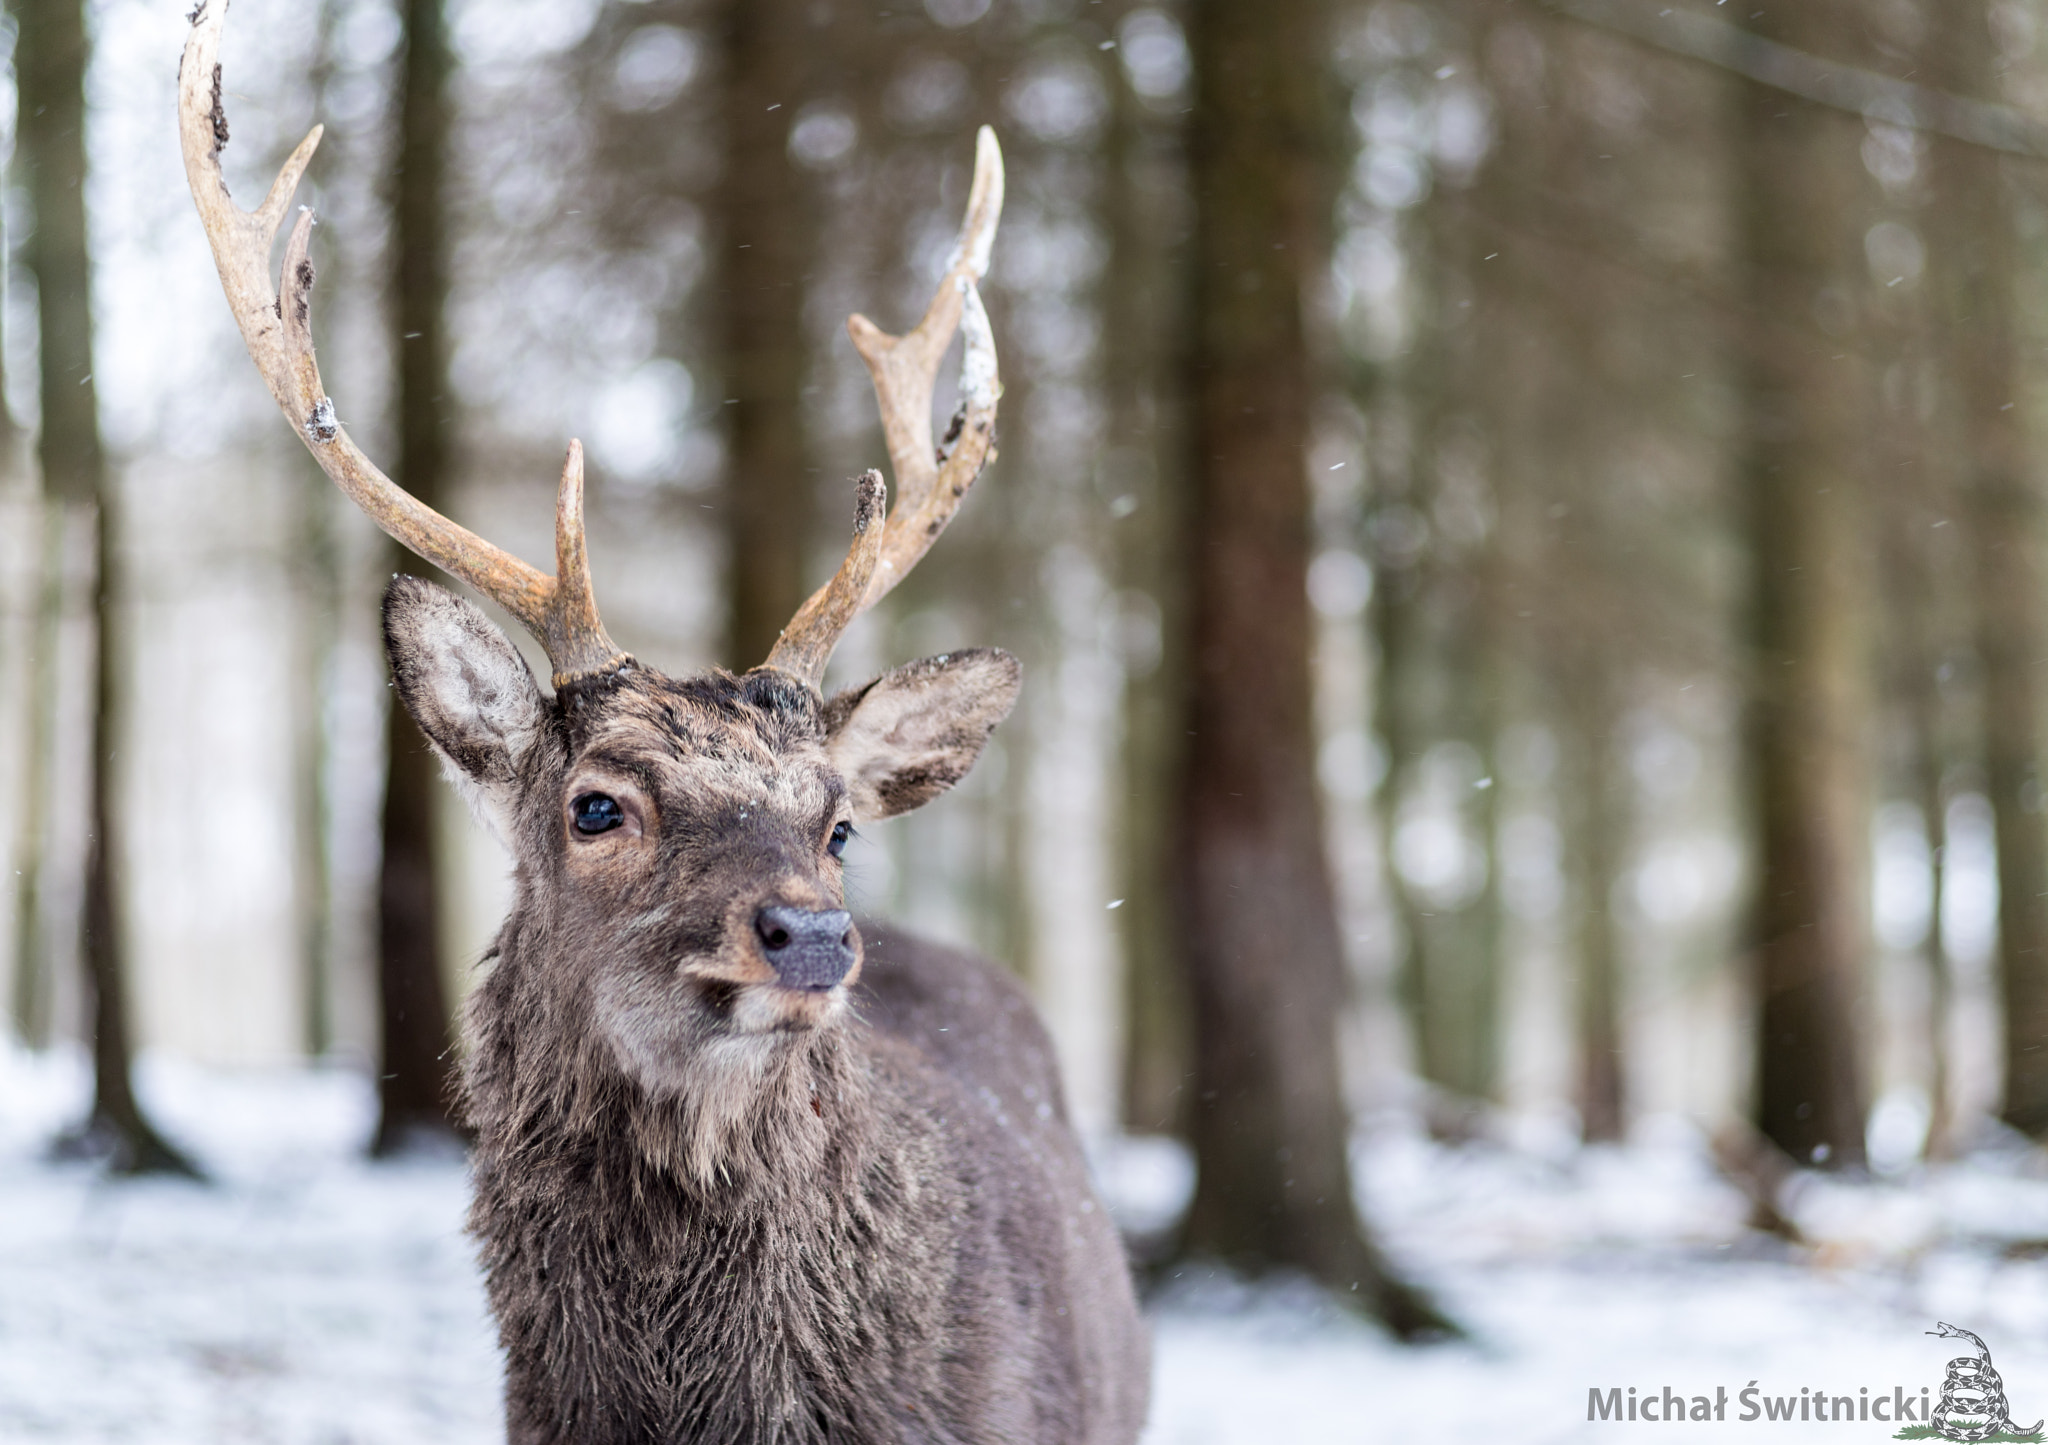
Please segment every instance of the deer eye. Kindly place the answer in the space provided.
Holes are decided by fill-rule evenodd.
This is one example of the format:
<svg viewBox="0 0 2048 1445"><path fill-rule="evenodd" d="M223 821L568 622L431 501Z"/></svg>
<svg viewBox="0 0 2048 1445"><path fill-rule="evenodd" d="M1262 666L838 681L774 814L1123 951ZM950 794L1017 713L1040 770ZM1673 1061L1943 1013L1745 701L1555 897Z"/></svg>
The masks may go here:
<svg viewBox="0 0 2048 1445"><path fill-rule="evenodd" d="M621 826L625 820L625 814L617 800L607 794L592 792L577 796L572 802L571 807L575 826L578 832L587 835L600 834Z"/></svg>
<svg viewBox="0 0 2048 1445"><path fill-rule="evenodd" d="M845 847L852 835L852 827L849 821L841 821L835 825L828 843L827 852L834 858L841 857Z"/></svg>

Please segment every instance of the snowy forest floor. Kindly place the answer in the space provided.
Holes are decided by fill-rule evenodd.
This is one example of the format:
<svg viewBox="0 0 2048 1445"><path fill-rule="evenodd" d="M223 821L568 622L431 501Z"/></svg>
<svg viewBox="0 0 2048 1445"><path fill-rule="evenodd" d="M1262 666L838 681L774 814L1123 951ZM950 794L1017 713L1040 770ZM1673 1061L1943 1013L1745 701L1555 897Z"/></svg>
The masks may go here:
<svg viewBox="0 0 2048 1445"><path fill-rule="evenodd" d="M1155 1303L1156 1385L1148 1445L1313 1441L1556 1441L1591 1437L1887 1439L1895 1424L1740 1421L1742 1389L1796 1402L1802 1389L1860 1400L1939 1393L1944 1363L1963 1351L1923 1333L1945 1319L1986 1337L2020 1425L2048 1414L2048 1162L2010 1147L1889 1184L1802 1183L1792 1210L1816 1244L1795 1250L1743 1230L1744 1203L1715 1177L1698 1133L1676 1121L1645 1128L1627 1149L1580 1150L1434 1143L1396 1118L1364 1132L1358 1155L1370 1205L1391 1252L1471 1329L1471 1343L1403 1350L1300 1287L1247 1288L1219 1278L1172 1280ZM213 1172L213 1184L109 1182L85 1167L41 1162L48 1138L83 1109L83 1058L0 1052L0 1440L191 1444L497 1441L499 1361L462 1219L467 1188L459 1161L369 1165L360 1154L372 1118L368 1082L351 1072L222 1075L154 1059L140 1073L157 1119ZM1684 1427L1587 1421L1589 1391L1710 1398L1726 1390L1725 1418ZM1137 1208L1165 1175L1157 1149L1109 1157L1108 1181Z"/></svg>

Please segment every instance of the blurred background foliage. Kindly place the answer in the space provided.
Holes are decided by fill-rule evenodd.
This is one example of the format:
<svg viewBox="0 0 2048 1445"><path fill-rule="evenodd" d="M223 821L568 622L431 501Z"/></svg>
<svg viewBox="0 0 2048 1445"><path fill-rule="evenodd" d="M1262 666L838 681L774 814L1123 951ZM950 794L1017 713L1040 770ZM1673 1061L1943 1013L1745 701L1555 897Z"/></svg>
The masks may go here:
<svg viewBox="0 0 2048 1445"><path fill-rule="evenodd" d="M1002 134L1010 195L986 292L1004 365L1001 457L931 559L840 647L835 684L948 647L1000 644L1026 661L1026 700L957 795L850 851L857 906L990 951L1030 980L1054 1030L1083 1129L1192 1137L1210 1186L1261 1089L1276 1108L1308 1086L1225 1056L1327 1055L1323 1143L1342 1164L1342 1109L1411 1108L1439 1133L1608 1142L1653 1113L1701 1120L1738 1180L1803 1166L1894 1171L2003 1129L2048 1133L2048 794L2043 785L2042 363L2048 340L2048 10L2036 0L1365 0L898 0L239 0L226 49L230 182L247 203L314 120L318 340L344 422L402 483L527 558L548 554L549 489L569 435L589 446L591 551L607 622L621 645L667 670L750 665L843 549L853 476L884 450L846 314L905 330L921 311L963 205L977 124ZM0 356L0 830L16 886L0 891L0 968L11 1026L28 1045L111 1037L231 1067L323 1060L384 1078L384 1149L440 1128L447 1015L500 917L506 865L388 709L374 602L397 557L278 426L222 304L178 166L171 102L183 21L165 0L14 0ZM1215 1221L1274 1201L1197 1202L1198 1246L1355 1272ZM1275 800L1252 824L1229 801L1244 758Z"/></svg>

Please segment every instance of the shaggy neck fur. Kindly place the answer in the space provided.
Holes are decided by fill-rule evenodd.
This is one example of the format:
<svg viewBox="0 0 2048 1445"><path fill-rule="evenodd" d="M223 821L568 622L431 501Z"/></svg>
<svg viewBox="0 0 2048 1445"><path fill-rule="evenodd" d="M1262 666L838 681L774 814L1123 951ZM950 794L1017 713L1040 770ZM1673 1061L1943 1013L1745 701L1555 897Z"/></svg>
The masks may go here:
<svg viewBox="0 0 2048 1445"><path fill-rule="evenodd" d="M499 964L472 1001L468 1096L478 1139L473 1217L508 1358L508 1398L514 1441L821 1441L899 1438L919 1432L887 1403L930 1395L930 1340L940 1330L946 1274L938 1223L958 1209L931 1137L874 1108L875 1076L895 1073L857 1021L811 1033L738 1040L730 1062L745 1078L721 1080L715 1047L693 1064L697 1084L670 1098L651 1098L576 1021L578 1003L548 998L523 966L515 927L508 927Z"/></svg>

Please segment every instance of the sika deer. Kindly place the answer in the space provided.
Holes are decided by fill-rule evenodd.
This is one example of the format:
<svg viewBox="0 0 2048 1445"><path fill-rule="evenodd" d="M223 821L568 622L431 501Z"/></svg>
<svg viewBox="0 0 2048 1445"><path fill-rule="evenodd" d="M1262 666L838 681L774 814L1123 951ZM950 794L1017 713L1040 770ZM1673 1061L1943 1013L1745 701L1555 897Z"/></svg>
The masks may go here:
<svg viewBox="0 0 2048 1445"><path fill-rule="evenodd" d="M942 529L989 455L999 388L992 339L977 291L1003 198L1000 152L984 129L962 240L923 322L899 340L854 317L849 330L874 376L900 498L885 523L881 476L860 479L854 539L841 571L804 605L761 667L671 679L617 650L598 621L583 548L581 450L572 442L558 492L556 576L549 578L419 504L377 471L336 422L309 341L309 213L300 213L273 291L267 253L320 132L301 143L255 214L232 205L218 163L226 137L217 56L225 0L201 0L181 69L179 115L187 173L238 325L274 396L326 472L396 539L507 608L547 649L554 692L544 694L507 638L474 606L424 582L399 577L385 595L385 635L400 698L516 860L516 899L467 1011L464 1101L477 1133L472 1217L507 1358L507 1432L514 1442L741 1441L1130 1442L1145 1414L1148 1353L1122 1254L1067 1124L1048 1040L1020 990L984 961L850 921L838 858L853 824L917 808L964 776L1020 687L1016 660L991 649L924 659L825 700L818 688L832 647L851 619L896 584ZM939 454L929 420L936 368L956 326L966 334L962 408Z"/></svg>

